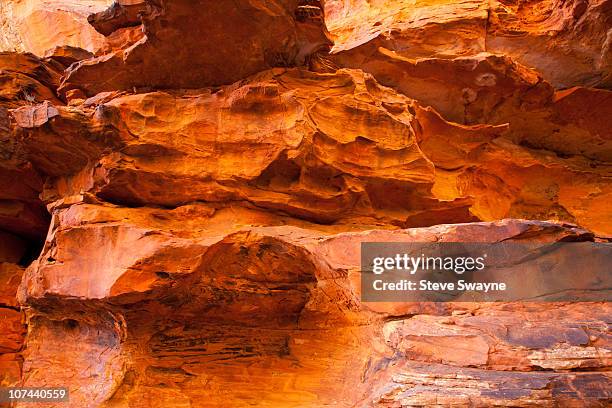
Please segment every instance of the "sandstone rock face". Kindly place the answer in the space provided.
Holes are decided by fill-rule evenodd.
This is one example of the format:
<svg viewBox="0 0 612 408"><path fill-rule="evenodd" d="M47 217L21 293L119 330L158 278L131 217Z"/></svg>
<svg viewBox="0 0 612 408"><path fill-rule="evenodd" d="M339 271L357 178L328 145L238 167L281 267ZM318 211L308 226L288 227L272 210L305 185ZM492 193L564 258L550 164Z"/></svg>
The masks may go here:
<svg viewBox="0 0 612 408"><path fill-rule="evenodd" d="M609 37L611 12L609 0L476 1L294 0L216 2L177 0L122 0L117 2L11 1L0 4L2 48L38 54L2 52L0 60L0 386L69 386L71 407L247 407L607 406L612 401L610 307L608 302L370 303L361 301L360 245L364 242L609 242L612 231L612 147Z"/></svg>
<svg viewBox="0 0 612 408"><path fill-rule="evenodd" d="M116 204L176 206L196 201L253 205L321 223L361 224L412 227L452 221L493 220L507 217L552 219L578 223L605 235L612 231L605 221L610 214L605 209L609 195L609 166L578 154L563 158L546 151L527 148L516 142L508 126L464 126L447 122L434 111L379 84L372 77L355 70L338 70L334 75L277 69L256 75L240 83L216 90L160 92L131 95L109 94L68 107L39 104L13 110L17 134L26 141L23 147L33 164L47 174L62 178L48 182L44 194L46 202L86 193ZM599 148L599 139L584 130ZM543 145L550 141L538 135ZM589 147L585 142L575 149ZM595 155L608 153L596 149ZM589 200L582 198L588 190Z"/></svg>
<svg viewBox="0 0 612 408"><path fill-rule="evenodd" d="M476 55L483 52L506 55L523 65L535 69L556 87L588 86L611 87L610 71L612 62L610 50L612 3L608 0L589 1L579 0L496 0L488 2L477 0L419 0L412 2L397 0L350 1L338 0L325 0L326 22L335 43L333 51L341 54L346 52L375 59L380 48L390 50L405 58L449 59Z"/></svg>
<svg viewBox="0 0 612 408"><path fill-rule="evenodd" d="M0 386L4 387L19 383L21 378L23 359L21 353L26 334L25 315L20 309L16 298L18 289L24 269L16 264L23 255L25 246L22 240L13 235L3 232L0 236L1 241L0 248L0 328L2 335L0 342Z"/></svg>
<svg viewBox="0 0 612 408"><path fill-rule="evenodd" d="M437 398L444 404L476 402L481 405L550 404L554 401L595 403L608 396L610 379L606 372L596 372L610 365L607 319L610 313L608 304L505 304L364 304L359 301L359 242L374 240L413 241L503 241L525 236L546 240L588 239L585 231L550 223L515 221L450 225L408 230L336 233L310 225L257 227L243 225L248 218L264 220L255 212L212 211L201 204L167 210L118 209L107 204L77 204L59 212L42 257L29 268L22 287L26 302L37 306L29 316L30 333L25 354L24 371L27 385L49 385L49 381L76 381L91 385L92 389L75 391L71 397L75 404L129 404L135 406L188 404L192 401L210 400L210 406L255 404L263 406L352 406L358 402L379 406L426 405ZM88 345L68 350L62 371L47 362L68 336L71 344ZM586 369L577 373L563 370ZM78 284L73 278L80 271Z"/></svg>
<svg viewBox="0 0 612 408"><path fill-rule="evenodd" d="M91 20L99 31L108 35L141 22L144 35L140 40L130 46L75 65L68 70L62 90L77 88L84 90L89 95L118 89L147 88L195 88L203 86L228 84L270 67L300 65L306 63L306 57L319 50L329 48L322 18L308 15L300 17L298 1L292 0L221 2L212 7L204 2L195 6L191 0L163 0L159 2L144 2L123 6L114 6L114 10L93 16ZM226 23L236 28L230 31L221 29ZM220 42L232 43L232 47L217 47ZM109 81L99 82L100 76L108 77ZM310 5L321 14L323 10ZM181 47L175 47L180 41Z"/></svg>
<svg viewBox="0 0 612 408"><path fill-rule="evenodd" d="M104 37L93 29L87 22L88 15L103 10L111 4L113 0L5 0L0 6L0 50L30 52L42 57L51 52L55 47L68 46L78 47L93 52L102 47L105 41Z"/></svg>

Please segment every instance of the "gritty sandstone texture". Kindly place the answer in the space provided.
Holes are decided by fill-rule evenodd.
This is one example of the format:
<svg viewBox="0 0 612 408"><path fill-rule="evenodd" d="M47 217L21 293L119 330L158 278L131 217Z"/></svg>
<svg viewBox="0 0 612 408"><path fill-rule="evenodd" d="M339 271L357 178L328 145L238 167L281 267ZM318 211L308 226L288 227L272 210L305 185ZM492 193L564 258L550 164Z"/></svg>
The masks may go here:
<svg viewBox="0 0 612 408"><path fill-rule="evenodd" d="M612 1L606 0L475 1L291 0L215 2L182 0L60 1L10 1L0 6L0 77L0 386L70 386L70 407L457 407L608 406L612 401L611 306L607 303L361 303L359 243L369 241L434 242L519 242L607 241L612 232L612 133L608 124L612 113Z"/></svg>

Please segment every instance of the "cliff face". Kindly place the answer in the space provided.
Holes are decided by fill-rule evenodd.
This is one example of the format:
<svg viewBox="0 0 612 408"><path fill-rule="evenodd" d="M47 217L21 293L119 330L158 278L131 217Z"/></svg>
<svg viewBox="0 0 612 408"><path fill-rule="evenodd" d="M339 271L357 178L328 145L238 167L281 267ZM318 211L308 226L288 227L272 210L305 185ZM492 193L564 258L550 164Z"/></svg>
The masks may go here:
<svg viewBox="0 0 612 408"><path fill-rule="evenodd" d="M93 53L104 45L105 37L99 33L87 22L87 18L90 14L102 11L111 4L113 0L4 0L0 6L0 25L2 32L0 39L0 48L6 50L32 53L41 56L51 53L57 47L69 46L81 48Z"/></svg>
<svg viewBox="0 0 612 408"><path fill-rule="evenodd" d="M6 1L0 8L0 71L0 351L0 385L68 386L73 407L561 406L605 406L611 402L610 303L363 303L360 299L360 243L371 241L430 242L530 242L603 241L612 233L612 131L611 52L612 2L608 0L475 1L305 0L211 2L180 0L125 0L109 5L107 1Z"/></svg>

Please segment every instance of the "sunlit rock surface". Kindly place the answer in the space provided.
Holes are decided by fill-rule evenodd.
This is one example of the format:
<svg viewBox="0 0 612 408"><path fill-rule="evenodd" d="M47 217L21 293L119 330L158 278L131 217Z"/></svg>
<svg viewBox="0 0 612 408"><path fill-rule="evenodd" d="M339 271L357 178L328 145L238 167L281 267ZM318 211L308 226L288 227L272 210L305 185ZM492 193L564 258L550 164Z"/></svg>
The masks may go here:
<svg viewBox="0 0 612 408"><path fill-rule="evenodd" d="M365 303L360 300L360 243L372 241L429 242L527 242L608 241L612 231L612 152L610 70L611 1L505 1L290 0L217 2L176 0L122 0L117 2L9 1L0 4L0 48L13 52L0 52L0 386L69 386L71 407L217 407L608 406L611 400L610 303Z"/></svg>
<svg viewBox="0 0 612 408"><path fill-rule="evenodd" d="M266 406L368 405L395 406L402 401L434 401L506 405L532 401L596 404L608 398L610 379L605 371L611 357L607 323L610 312L608 304L518 304L424 303L364 304L359 301L359 242L388 239L403 242L540 240L549 241L590 239L585 231L557 224L509 220L500 222L447 225L419 229L336 233L333 228L278 219L267 221L278 226L252 226L266 221L260 211L213 210L201 204L166 210L121 209L107 204L76 204L58 211L41 259L31 265L22 284L22 301L35 305L29 314L30 334L24 357L24 373L27 385L46 385L59 379L90 385L73 392L72 401L140 406L209 400L195 405L210 406L256 404ZM48 361L68 336L77 347L68 349L62 370Z"/></svg>
<svg viewBox="0 0 612 408"><path fill-rule="evenodd" d="M337 54L349 53L376 59L381 48L393 51L405 58L425 58L448 59L475 55L484 52L504 55L543 74L555 87L588 86L611 87L610 73L612 61L610 29L612 22L612 3L608 0L538 0L534 1L506 0L481 1L477 0L419 0L408 2L400 0L325 0L326 22L335 43L333 50Z"/></svg>
<svg viewBox="0 0 612 408"><path fill-rule="evenodd" d="M89 95L117 89L150 88L195 88L203 86L229 84L269 67L303 65L312 53L322 50L327 51L330 44L322 18L322 9L317 7L320 17L300 14L297 0L218 2L213 7L205 2L195 4L189 0L163 0L158 2L143 2L126 6L119 6L109 12L93 16L91 20L99 31L112 37L115 32L141 23L144 36L128 47L117 49L93 59L85 60L73 66L67 72L62 91L79 87ZM99 77L107 77L107 81L99 81ZM225 30L225 26L232 26L233 30ZM231 46L218 46L223 43L232 44Z"/></svg>
<svg viewBox="0 0 612 408"><path fill-rule="evenodd" d="M93 52L102 47L105 41L104 36L97 32L87 21L88 15L103 10L111 4L113 0L4 0L0 6L0 50L9 51L31 52L41 57L53 52L56 47L67 46L78 47Z"/></svg>

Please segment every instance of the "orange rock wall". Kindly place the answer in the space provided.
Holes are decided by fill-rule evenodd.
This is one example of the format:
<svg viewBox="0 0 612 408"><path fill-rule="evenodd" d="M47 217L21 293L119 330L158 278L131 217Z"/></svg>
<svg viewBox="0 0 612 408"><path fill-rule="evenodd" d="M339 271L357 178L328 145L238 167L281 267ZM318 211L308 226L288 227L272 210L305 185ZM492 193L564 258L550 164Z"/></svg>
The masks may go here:
<svg viewBox="0 0 612 408"><path fill-rule="evenodd" d="M0 50L9 51L30 52L41 57L53 52L56 47L67 46L77 47L93 52L102 47L105 42L104 36L94 30L87 22L87 15L103 10L113 2L108 0L4 0L0 6L0 25L2 32L0 39Z"/></svg>
<svg viewBox="0 0 612 408"><path fill-rule="evenodd" d="M526 242L609 241L612 231L611 40L612 4L609 0L447 1L427 0L291 0L218 2L178 0L121 0L111 5L102 1L6 1L0 9L0 76L0 386L69 386L71 407L370 407L607 406L612 401L610 303L365 303L360 300L360 243L370 241L429 242Z"/></svg>

